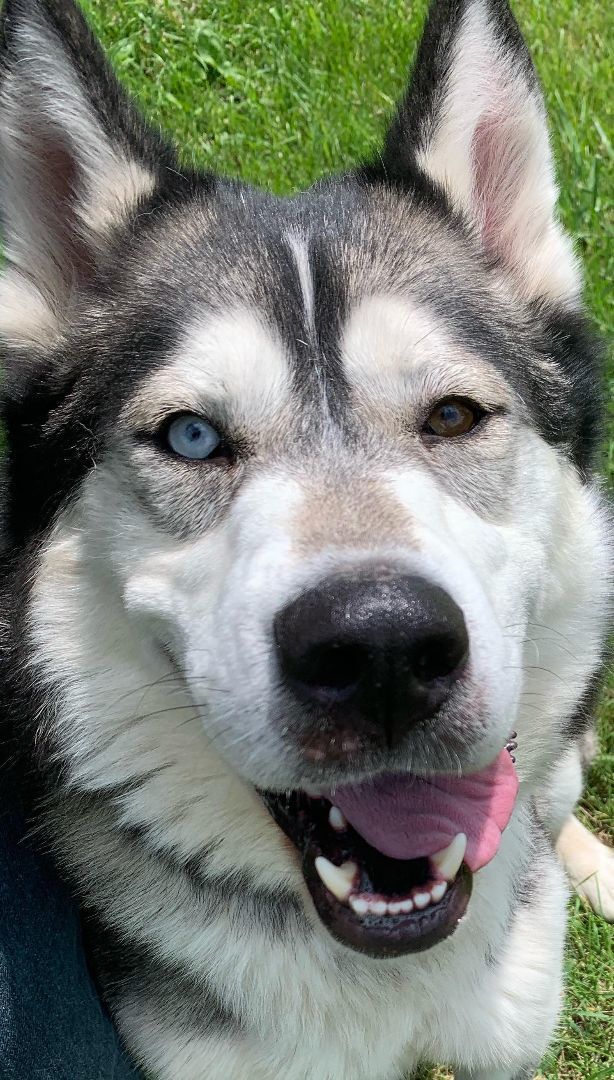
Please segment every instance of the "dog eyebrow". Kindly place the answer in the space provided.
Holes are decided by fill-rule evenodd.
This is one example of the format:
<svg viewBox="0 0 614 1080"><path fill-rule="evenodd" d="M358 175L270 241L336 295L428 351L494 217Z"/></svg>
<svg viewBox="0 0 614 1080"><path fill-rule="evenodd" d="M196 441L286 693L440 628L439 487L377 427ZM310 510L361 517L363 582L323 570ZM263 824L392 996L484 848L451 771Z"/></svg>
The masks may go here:
<svg viewBox="0 0 614 1080"><path fill-rule="evenodd" d="M208 400L202 395L195 395L184 394L175 398L159 398L153 394L149 396L140 396L128 403L121 414L120 421L132 429L145 434L153 434L164 421L177 414L194 414L218 423L227 423L227 412L220 401Z"/></svg>
<svg viewBox="0 0 614 1080"><path fill-rule="evenodd" d="M509 409L514 402L513 392L505 380L490 369L488 362L476 363L469 357L465 362L460 356L452 360L430 361L418 362L411 371L411 381L415 387L416 405L447 396L466 397L474 399L486 408L499 411Z"/></svg>
<svg viewBox="0 0 614 1080"><path fill-rule="evenodd" d="M215 314L197 312L187 325L181 340L169 355L166 361L142 381L122 413L121 422L146 430L157 425L172 413L191 412L216 420L226 427L237 426L268 427L272 416L286 405L291 393L291 380L287 352L265 313L257 308L239 306Z"/></svg>
<svg viewBox="0 0 614 1080"><path fill-rule="evenodd" d="M429 306L413 298L382 294L373 294L363 298L351 311L343 331L342 352L344 367L356 395L370 399L387 398L392 406L421 405L448 395L473 397L485 407L499 410L511 407L515 401L514 391L505 377L488 358L458 339L451 328Z"/></svg>

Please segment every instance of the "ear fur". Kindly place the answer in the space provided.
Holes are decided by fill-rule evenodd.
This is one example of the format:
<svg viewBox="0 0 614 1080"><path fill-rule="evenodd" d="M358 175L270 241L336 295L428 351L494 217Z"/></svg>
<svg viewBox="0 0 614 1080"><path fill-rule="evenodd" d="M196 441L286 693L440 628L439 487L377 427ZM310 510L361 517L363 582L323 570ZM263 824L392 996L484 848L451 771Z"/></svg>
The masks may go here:
<svg viewBox="0 0 614 1080"><path fill-rule="evenodd" d="M388 134L382 160L389 175L398 175L407 165L416 166L440 187L473 228L487 257L504 271L522 297L529 300L543 299L577 306L581 281L571 244L555 216L558 194L541 89L529 54L506 0L433 0L409 88Z"/></svg>
<svg viewBox="0 0 614 1080"><path fill-rule="evenodd" d="M47 346L60 335L80 287L90 279L110 232L124 221L141 199L152 192L161 169L174 163L174 155L157 134L145 125L121 88L77 6L70 0L7 0L3 6L0 51L0 206L6 262L0 283L0 334L9 346Z"/></svg>

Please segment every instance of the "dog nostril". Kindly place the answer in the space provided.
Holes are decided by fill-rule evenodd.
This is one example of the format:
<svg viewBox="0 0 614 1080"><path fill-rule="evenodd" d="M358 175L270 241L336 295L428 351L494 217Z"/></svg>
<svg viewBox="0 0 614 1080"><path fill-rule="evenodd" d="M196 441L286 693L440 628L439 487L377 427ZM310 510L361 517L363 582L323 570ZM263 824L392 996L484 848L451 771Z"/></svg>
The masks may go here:
<svg viewBox="0 0 614 1080"><path fill-rule="evenodd" d="M414 677L423 684L434 682L438 679L447 678L457 670L467 659L468 651L468 641L465 634L435 636L420 643L420 646L411 652L411 667Z"/></svg>
<svg viewBox="0 0 614 1080"><path fill-rule="evenodd" d="M353 695L357 688L365 660L364 651L360 646L346 645L336 642L332 642L311 648L296 664L294 672L290 672L296 687L302 688L309 697L315 697L323 701L342 701Z"/></svg>

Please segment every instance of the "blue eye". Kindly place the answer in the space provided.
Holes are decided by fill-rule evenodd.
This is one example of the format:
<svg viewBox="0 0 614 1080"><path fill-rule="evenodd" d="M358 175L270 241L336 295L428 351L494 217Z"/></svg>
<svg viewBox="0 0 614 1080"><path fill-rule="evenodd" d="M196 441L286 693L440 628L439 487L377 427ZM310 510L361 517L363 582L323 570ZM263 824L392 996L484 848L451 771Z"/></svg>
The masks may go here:
<svg viewBox="0 0 614 1080"><path fill-rule="evenodd" d="M197 415L185 414L178 417L171 422L166 436L169 447L179 456L190 459L203 460L211 456L221 443L221 438L217 431L208 423Z"/></svg>

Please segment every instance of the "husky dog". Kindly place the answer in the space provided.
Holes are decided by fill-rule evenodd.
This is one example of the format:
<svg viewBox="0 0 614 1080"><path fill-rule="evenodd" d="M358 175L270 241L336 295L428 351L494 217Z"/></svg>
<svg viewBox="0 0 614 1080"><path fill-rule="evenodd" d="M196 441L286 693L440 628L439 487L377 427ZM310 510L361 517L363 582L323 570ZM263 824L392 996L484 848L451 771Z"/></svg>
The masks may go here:
<svg viewBox="0 0 614 1080"><path fill-rule="evenodd" d="M504 0L438 0L432 6L409 88L376 159L287 200L181 165L173 148L142 120L118 84L73 0L7 0L4 6L0 134L6 263L1 282L1 332L5 347L4 418L7 434L4 682L14 731L38 775L42 824L59 866L80 900L101 986L125 1044L149 1076L178 1080L397 1080L425 1061L448 1062L460 1079L499 1080L533 1076L559 1013L567 891L557 841L571 877L608 916L614 911L613 856L571 816L580 792L607 622L608 520L594 470L600 435L599 357L582 311L580 270L556 215L556 190L541 90L516 24Z"/></svg>

